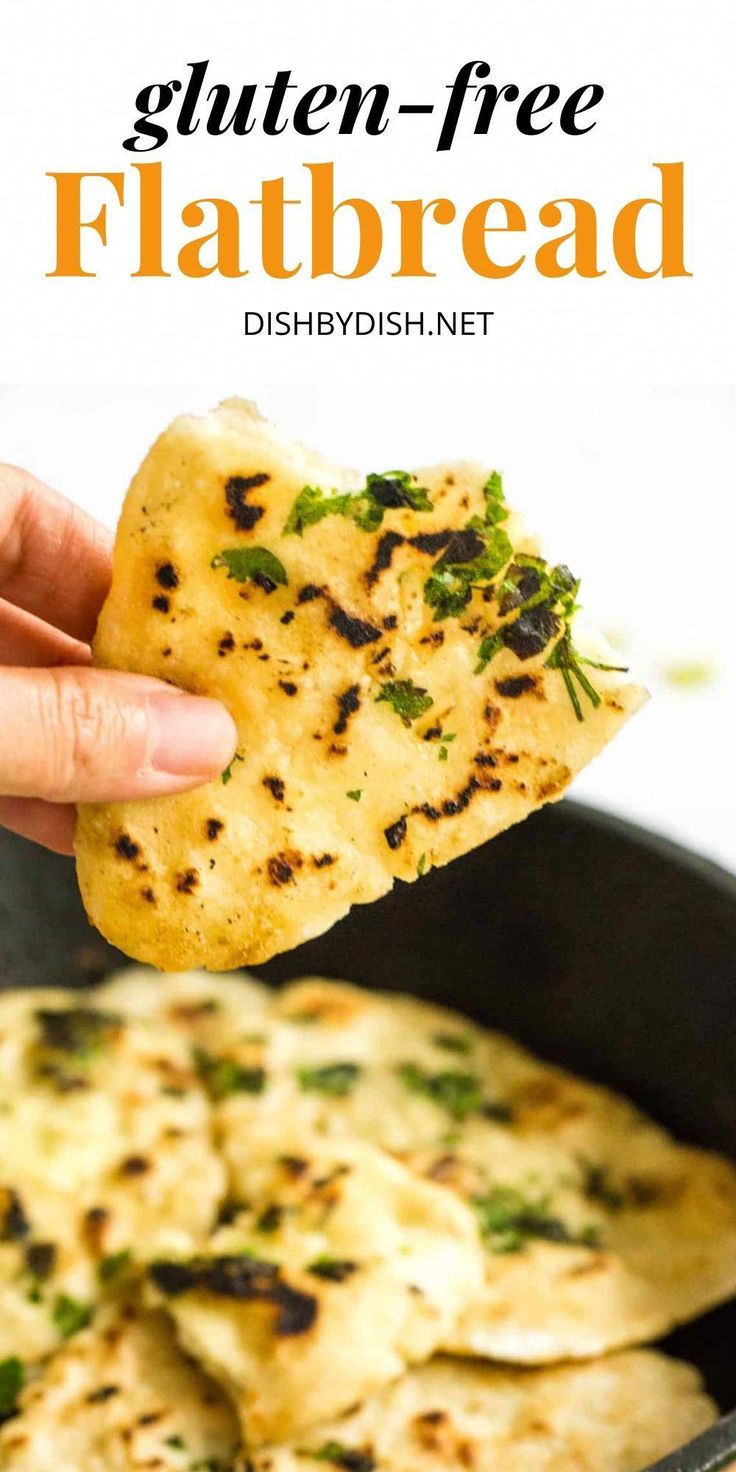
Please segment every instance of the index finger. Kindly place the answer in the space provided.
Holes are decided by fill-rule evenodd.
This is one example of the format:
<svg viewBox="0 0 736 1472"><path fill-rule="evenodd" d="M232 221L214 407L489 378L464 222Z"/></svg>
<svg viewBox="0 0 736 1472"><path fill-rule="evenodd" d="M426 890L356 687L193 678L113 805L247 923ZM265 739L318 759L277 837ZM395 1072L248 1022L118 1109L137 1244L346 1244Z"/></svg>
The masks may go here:
<svg viewBox="0 0 736 1472"><path fill-rule="evenodd" d="M109 588L112 535L91 517L25 471L3 464L0 468L0 596L78 639L89 642L94 632L99 611Z"/></svg>

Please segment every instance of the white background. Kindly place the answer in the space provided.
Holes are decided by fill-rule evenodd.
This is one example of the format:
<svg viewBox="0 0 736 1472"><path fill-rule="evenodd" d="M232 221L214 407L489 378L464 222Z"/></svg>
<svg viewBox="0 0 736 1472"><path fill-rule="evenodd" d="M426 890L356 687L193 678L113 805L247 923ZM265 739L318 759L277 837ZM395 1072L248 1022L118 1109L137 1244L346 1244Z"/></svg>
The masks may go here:
<svg viewBox="0 0 736 1472"><path fill-rule="evenodd" d="M731 0L387 0L118 0L2 0L0 7L3 232L0 247L4 300L0 380L185 383L219 378L237 382L352 380L498 383L538 381L723 382L733 377L735 191L732 185L732 69L736 46L736 9ZM532 218L546 200L577 194L594 202L599 213L602 265L611 266L611 220L626 201L649 193L658 179L653 162L685 160L687 185L687 260L692 280L631 281L615 269L599 280L542 280L528 264L506 282L484 282L461 263L457 227L431 227L428 260L439 272L436 280L395 281L396 235L390 234L385 262L365 281L268 281L259 268L258 216L247 209L263 178L285 176L293 193L305 194L304 161L335 160L339 192L373 199L389 219L392 198L450 196L461 209L491 195L516 199ZM394 102L434 100L436 116L395 119L381 138L250 134L170 139L162 152L138 157L163 159L167 192L165 249L170 264L189 233L176 223L186 201L219 193L243 207L243 254L251 273L241 280L131 280L135 211L109 209L109 247L104 251L90 233L90 261L100 266L97 280L46 280L54 254L54 189L46 171L129 170L134 157L120 146L133 129L136 93L146 84L186 76L186 63L209 57L212 81L268 83L279 68L290 68L302 90L323 80L390 83ZM487 138L473 137L467 123L451 153L435 153L437 122L447 86L464 61L488 58L495 82L516 81L523 91L551 79L568 91L594 79L607 89L595 129L572 140L555 127L536 139L519 135L508 106ZM360 341L244 339L241 319L246 308L393 307L489 308L497 311L490 339ZM298 258L307 248L305 215L290 247Z"/></svg>
<svg viewBox="0 0 736 1472"><path fill-rule="evenodd" d="M654 698L575 784L574 795L635 818L712 855L736 871L736 785L734 781L736 700L733 555L736 544L736 390L551 388L317 388L298 385L263 389L241 378L204 387L0 389L0 457L25 465L113 525L127 484L151 441L174 413L205 409L235 388L259 399L262 409L315 448L367 470L473 457L504 469L507 494L543 533L552 556L566 560L583 580L582 597L587 610L615 640ZM709 682L685 690L669 680L669 667L691 659L708 663Z"/></svg>

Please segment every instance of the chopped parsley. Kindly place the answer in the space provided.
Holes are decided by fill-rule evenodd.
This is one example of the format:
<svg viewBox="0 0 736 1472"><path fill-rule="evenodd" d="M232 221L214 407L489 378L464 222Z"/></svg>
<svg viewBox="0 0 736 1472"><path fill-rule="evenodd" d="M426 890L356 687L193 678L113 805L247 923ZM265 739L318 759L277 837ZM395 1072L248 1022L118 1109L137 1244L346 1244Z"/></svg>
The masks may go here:
<svg viewBox="0 0 736 1472"><path fill-rule="evenodd" d="M183 1438L179 1435L172 1435L164 1440L164 1445L175 1450L186 1451L186 1444Z"/></svg>
<svg viewBox="0 0 736 1472"><path fill-rule="evenodd" d="M353 1062L336 1062L320 1066L299 1068L296 1073L301 1088L306 1091L320 1092L332 1097L343 1097L351 1093L357 1084L360 1074L360 1066Z"/></svg>
<svg viewBox="0 0 736 1472"><path fill-rule="evenodd" d="M18 1397L23 1387L25 1379L25 1372L23 1363L16 1355L0 1361L0 1423L15 1414Z"/></svg>
<svg viewBox="0 0 736 1472"><path fill-rule="evenodd" d="M526 1197L515 1187L496 1186L483 1195L476 1196L471 1200L478 1217L482 1237L487 1248L496 1255L522 1251L530 1240L544 1240L554 1244L586 1246L593 1248L599 1245L598 1229L592 1225L577 1233L571 1231L560 1218L550 1213L546 1196L535 1200Z"/></svg>
<svg viewBox="0 0 736 1472"><path fill-rule="evenodd" d="M223 785L227 785L231 780L233 776L233 768L236 762L242 763L245 759L243 755L236 751L231 761L221 774L221 780Z"/></svg>
<svg viewBox="0 0 736 1472"><path fill-rule="evenodd" d="M496 525L508 519L509 512L505 499L502 476L499 472L494 471L489 476L483 488L483 493L486 504L486 509L484 518L486 525L491 526Z"/></svg>
<svg viewBox="0 0 736 1472"><path fill-rule="evenodd" d="M477 675L483 672L494 657L503 647L503 640L500 631L483 639L479 647L477 663L473 673Z"/></svg>
<svg viewBox="0 0 736 1472"><path fill-rule="evenodd" d="M102 1045L118 1033L122 1025L122 1019L117 1015L92 1008L79 1006L62 1010L40 1009L36 1011L35 1017L40 1029L42 1046L52 1051L67 1054L80 1061L88 1059L98 1052Z"/></svg>
<svg viewBox="0 0 736 1472"><path fill-rule="evenodd" d="M518 553L506 571L496 593L500 613L503 617L513 612L514 616L481 641L474 673L480 674L503 648L508 649L522 661L542 653L554 639L553 646L545 662L545 668L560 671L576 717L581 722L584 718L582 694L595 709L601 704L601 697L585 670L585 666L607 671L627 672L623 667L604 664L583 656L576 650L572 636L572 619L578 607L577 599L580 583L563 563L551 566L541 557Z"/></svg>
<svg viewBox="0 0 736 1472"><path fill-rule="evenodd" d="M418 686L410 679L401 679L386 682L382 685L380 694L376 698L376 703L387 702L407 727L433 705L433 699L424 688Z"/></svg>
<svg viewBox="0 0 736 1472"><path fill-rule="evenodd" d="M346 796L351 800L357 802L361 800L363 789L354 789L346 791Z"/></svg>
<svg viewBox="0 0 736 1472"><path fill-rule="evenodd" d="M265 547L225 549L213 557L210 565L213 570L225 566L228 570L228 577L242 583L248 581L256 583L264 592L271 593L279 585L289 585L286 570L280 560Z"/></svg>
<svg viewBox="0 0 736 1472"><path fill-rule="evenodd" d="M422 877L426 870L426 853L421 855L417 864L417 876Z"/></svg>
<svg viewBox="0 0 736 1472"><path fill-rule="evenodd" d="M88 1304L76 1300L65 1294L59 1294L55 1300L52 1313L53 1322L64 1340L69 1338L88 1326L92 1318L92 1307Z"/></svg>
<svg viewBox="0 0 736 1472"><path fill-rule="evenodd" d="M413 1092L423 1095L447 1111L454 1120L462 1121L472 1114L481 1112L485 1104L482 1081L478 1075L457 1070L444 1070L431 1074L412 1062L399 1065L398 1072L405 1085Z"/></svg>
<svg viewBox="0 0 736 1472"><path fill-rule="evenodd" d="M237 1093L257 1095L264 1091L267 1079L265 1069L260 1066L245 1066L234 1060L215 1056L200 1048L195 1048L192 1055L195 1067L210 1096L217 1101Z"/></svg>
<svg viewBox="0 0 736 1472"><path fill-rule="evenodd" d="M424 600L434 611L434 621L459 616L470 602L474 589L491 583L512 556L513 550L507 534L497 525L488 526L477 518L463 530L454 533L443 553L434 565L424 585Z"/></svg>
<svg viewBox="0 0 736 1472"><path fill-rule="evenodd" d="M132 1253L130 1249L123 1249L113 1254L110 1254L102 1258L98 1266L98 1279L103 1284L108 1284L118 1277L132 1261Z"/></svg>
<svg viewBox="0 0 736 1472"><path fill-rule="evenodd" d="M319 522L329 515L337 515L350 519L362 530L375 531L382 525L386 510L408 507L421 512L433 509L426 489L413 484L411 475L403 471L389 471L378 474L368 474L364 488L357 492L339 492L306 485L296 498L284 527L284 532L302 536L305 529Z"/></svg>
<svg viewBox="0 0 736 1472"><path fill-rule="evenodd" d="M501 474L493 471L483 487L485 506L484 516L473 516L463 530L453 533L447 546L433 567L424 587L425 602L434 609L434 621L460 615L469 603L475 587L488 586L513 556L512 544L500 524L508 518Z"/></svg>

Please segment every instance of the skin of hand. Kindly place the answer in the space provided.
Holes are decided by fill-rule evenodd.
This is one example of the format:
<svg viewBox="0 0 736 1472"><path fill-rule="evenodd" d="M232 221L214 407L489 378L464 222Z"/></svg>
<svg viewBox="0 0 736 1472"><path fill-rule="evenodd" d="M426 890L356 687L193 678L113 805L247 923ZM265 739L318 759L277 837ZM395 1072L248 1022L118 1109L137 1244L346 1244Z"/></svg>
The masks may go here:
<svg viewBox="0 0 736 1472"><path fill-rule="evenodd" d="M179 792L204 783L226 767L236 750L236 730L231 716L218 701L192 696L154 678L92 668L90 642L110 581L112 536L91 517L22 470L0 464L0 824L61 853L72 854L76 802L135 798Z"/></svg>

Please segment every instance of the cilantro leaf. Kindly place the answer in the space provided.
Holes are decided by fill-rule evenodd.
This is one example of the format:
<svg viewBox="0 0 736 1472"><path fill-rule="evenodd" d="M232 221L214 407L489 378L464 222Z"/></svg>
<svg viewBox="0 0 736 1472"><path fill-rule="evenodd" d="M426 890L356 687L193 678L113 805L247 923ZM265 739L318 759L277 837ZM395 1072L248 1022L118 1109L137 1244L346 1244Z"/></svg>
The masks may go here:
<svg viewBox="0 0 736 1472"><path fill-rule="evenodd" d="M400 679L384 683L381 688L381 692L376 698L376 703L387 702L407 727L433 705L433 699L424 688L418 686L410 679Z"/></svg>
<svg viewBox="0 0 736 1472"><path fill-rule="evenodd" d="M228 567L228 579L234 579L239 582L252 581L266 593L272 593L278 585L288 586L287 572L281 561L265 547L225 549L213 557L210 564L211 568Z"/></svg>

